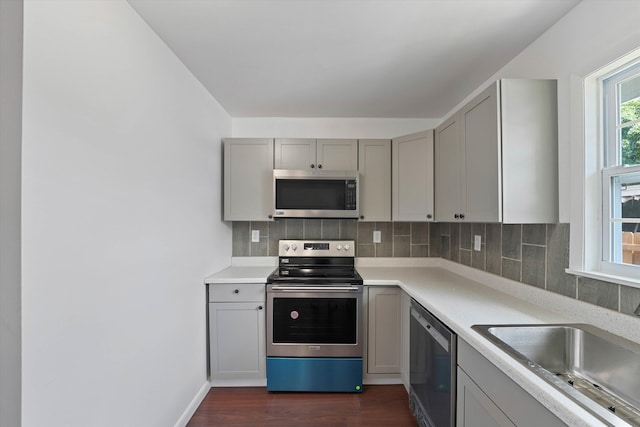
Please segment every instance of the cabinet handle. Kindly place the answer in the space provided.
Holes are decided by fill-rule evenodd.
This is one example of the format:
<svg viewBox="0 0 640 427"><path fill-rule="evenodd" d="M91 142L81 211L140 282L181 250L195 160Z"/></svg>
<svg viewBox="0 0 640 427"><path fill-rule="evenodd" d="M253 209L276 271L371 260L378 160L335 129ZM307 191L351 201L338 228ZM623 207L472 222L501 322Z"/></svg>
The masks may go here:
<svg viewBox="0 0 640 427"><path fill-rule="evenodd" d="M263 308L263 307L261 304L259 307L258 305L258 310L262 310Z"/></svg>
<svg viewBox="0 0 640 427"><path fill-rule="evenodd" d="M239 289L235 289L233 292L234 294L238 294L239 293Z"/></svg>
<svg viewBox="0 0 640 427"><path fill-rule="evenodd" d="M312 169L316 167L314 166L316 165L312 164L310 166Z"/></svg>
<svg viewBox="0 0 640 427"><path fill-rule="evenodd" d="M319 169L322 169L322 165L320 163L318 166Z"/></svg>

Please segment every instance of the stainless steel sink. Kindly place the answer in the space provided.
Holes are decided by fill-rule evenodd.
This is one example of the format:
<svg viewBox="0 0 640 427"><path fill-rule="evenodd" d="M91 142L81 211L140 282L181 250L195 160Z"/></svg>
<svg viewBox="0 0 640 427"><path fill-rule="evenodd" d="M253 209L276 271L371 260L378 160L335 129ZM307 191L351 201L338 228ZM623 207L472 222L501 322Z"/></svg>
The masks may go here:
<svg viewBox="0 0 640 427"><path fill-rule="evenodd" d="M640 426L640 345L589 325L577 324L545 325L474 325L472 328L529 369L597 417L606 425L621 426Z"/></svg>

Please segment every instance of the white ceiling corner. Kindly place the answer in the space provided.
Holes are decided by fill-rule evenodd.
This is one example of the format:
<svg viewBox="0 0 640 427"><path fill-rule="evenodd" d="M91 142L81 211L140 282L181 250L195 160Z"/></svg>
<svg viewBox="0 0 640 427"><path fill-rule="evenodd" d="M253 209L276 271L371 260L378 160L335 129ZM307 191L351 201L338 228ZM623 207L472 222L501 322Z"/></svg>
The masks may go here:
<svg viewBox="0 0 640 427"><path fill-rule="evenodd" d="M128 0L131 5L233 117L347 117L390 118L440 118L483 83L575 6L580 0Z"/></svg>

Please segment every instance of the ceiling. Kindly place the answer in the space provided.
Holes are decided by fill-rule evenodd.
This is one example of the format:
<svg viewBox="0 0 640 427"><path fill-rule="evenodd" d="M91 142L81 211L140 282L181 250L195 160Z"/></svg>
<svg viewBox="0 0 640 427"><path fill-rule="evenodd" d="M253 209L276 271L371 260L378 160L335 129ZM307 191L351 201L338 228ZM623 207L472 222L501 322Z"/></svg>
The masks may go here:
<svg viewBox="0 0 640 427"><path fill-rule="evenodd" d="M128 0L135 10L175 53L232 117L356 117L379 118L441 118L494 74L577 4L578 0L141 0Z"/></svg>

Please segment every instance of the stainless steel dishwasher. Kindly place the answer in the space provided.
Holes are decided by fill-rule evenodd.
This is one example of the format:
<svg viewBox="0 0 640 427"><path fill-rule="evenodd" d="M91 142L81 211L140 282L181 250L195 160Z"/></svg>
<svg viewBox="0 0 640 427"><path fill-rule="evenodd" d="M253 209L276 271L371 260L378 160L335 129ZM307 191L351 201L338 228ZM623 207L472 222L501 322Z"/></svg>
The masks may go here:
<svg viewBox="0 0 640 427"><path fill-rule="evenodd" d="M456 335L440 321L413 299L411 303L410 338L410 407L420 427L451 427L455 426L456 374L456 347L457 342Z"/></svg>

